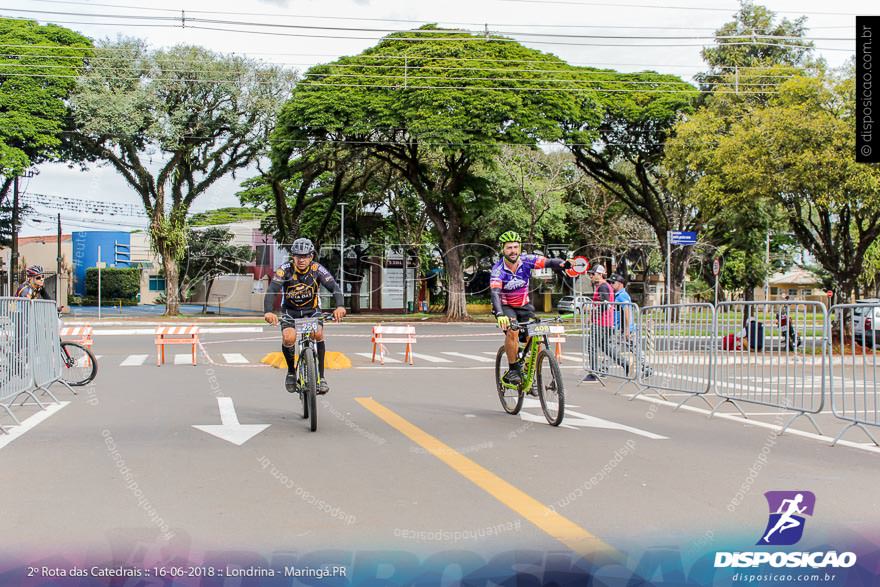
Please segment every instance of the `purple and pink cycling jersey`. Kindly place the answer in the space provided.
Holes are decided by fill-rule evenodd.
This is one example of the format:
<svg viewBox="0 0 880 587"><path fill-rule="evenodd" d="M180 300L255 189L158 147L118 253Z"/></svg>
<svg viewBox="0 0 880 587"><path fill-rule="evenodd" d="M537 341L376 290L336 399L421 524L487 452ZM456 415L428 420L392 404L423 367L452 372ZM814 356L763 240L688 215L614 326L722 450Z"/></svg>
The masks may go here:
<svg viewBox="0 0 880 587"><path fill-rule="evenodd" d="M500 289L500 298L503 305L514 307L522 307L529 303L529 280L533 269L540 269L546 267L547 259L542 256L531 254L522 254L515 271L511 271L506 265L503 258L497 261L492 268L490 276L490 289Z"/></svg>

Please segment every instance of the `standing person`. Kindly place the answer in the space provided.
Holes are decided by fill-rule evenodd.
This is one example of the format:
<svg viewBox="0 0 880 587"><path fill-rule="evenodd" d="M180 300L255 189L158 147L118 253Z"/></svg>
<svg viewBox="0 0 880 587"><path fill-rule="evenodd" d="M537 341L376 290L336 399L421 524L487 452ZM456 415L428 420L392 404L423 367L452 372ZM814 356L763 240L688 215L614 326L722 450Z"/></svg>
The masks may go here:
<svg viewBox="0 0 880 587"><path fill-rule="evenodd" d="M572 267L569 260L551 259L538 255L521 253L521 237L514 231L506 231L499 238L502 256L493 266L490 275L490 292L493 310L498 325L505 334L505 350L509 365L509 371L502 376L505 382L512 385L520 385L522 381L522 363L517 360L518 346L517 332L510 329L511 320L525 322L534 317L535 308L530 302L528 292L532 270L546 267L558 272Z"/></svg>
<svg viewBox="0 0 880 587"><path fill-rule="evenodd" d="M592 327L588 334L590 343L590 373L585 376L582 381L587 382L595 382L600 380L596 374L599 370L598 351L599 349L613 361L624 369L628 375L629 369L629 364L620 354L618 346L614 340L614 306L615 296L613 288L606 280L606 269L601 264L597 264L589 272L591 281L594 287L592 299L593 304L590 309Z"/></svg>
<svg viewBox="0 0 880 587"><path fill-rule="evenodd" d="M795 351L801 343L798 336L794 322L790 314L790 296L784 293L783 298L785 305L781 306L777 315L778 327L782 330L783 338L783 342L789 351Z"/></svg>
<svg viewBox="0 0 880 587"><path fill-rule="evenodd" d="M285 263L277 269L264 298L264 320L274 326L280 323L282 331L282 350L288 370L285 380L286 389L293 393L296 389L295 356L296 332L294 326L295 319L317 316L321 314L319 303L319 290L322 285L333 293L336 307L333 313L334 320L338 322L346 315L342 291L328 270L314 260L315 250L313 243L309 239L301 238L295 240L291 248L292 262ZM324 375L325 343L322 325L315 332L318 359L319 379L316 391L320 394L325 394L330 390ZM273 311L275 299L278 295L282 296L280 319Z"/></svg>
<svg viewBox="0 0 880 587"><path fill-rule="evenodd" d="M608 278L608 282L614 291L616 305L615 310L614 325L622 338L624 348L632 352L636 360L637 365L644 375L649 375L653 372L647 365L641 350L638 338L637 324L635 322L633 314L632 298L626 288L627 280L621 273L614 273Z"/></svg>

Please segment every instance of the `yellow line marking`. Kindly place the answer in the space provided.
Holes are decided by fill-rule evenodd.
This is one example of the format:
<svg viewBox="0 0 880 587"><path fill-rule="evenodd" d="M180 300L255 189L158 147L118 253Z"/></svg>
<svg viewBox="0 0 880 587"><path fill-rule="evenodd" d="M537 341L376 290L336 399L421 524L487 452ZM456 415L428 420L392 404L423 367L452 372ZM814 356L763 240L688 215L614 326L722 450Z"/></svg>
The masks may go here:
<svg viewBox="0 0 880 587"><path fill-rule="evenodd" d="M616 554L614 549L600 539L511 484L403 418L370 397L360 397L355 400L379 418L499 501L553 538L564 544L574 552L580 554Z"/></svg>

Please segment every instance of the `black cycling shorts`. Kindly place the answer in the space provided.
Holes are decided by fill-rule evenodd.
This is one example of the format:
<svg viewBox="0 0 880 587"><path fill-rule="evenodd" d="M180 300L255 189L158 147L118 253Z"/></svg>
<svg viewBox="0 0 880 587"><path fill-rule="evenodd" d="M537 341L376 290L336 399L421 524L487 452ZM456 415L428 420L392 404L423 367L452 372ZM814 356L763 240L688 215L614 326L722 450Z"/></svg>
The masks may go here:
<svg viewBox="0 0 880 587"><path fill-rule="evenodd" d="M282 309L279 316L279 323L281 328L294 328L294 320L311 317L320 316L321 312L320 308L306 308L302 309Z"/></svg>
<svg viewBox="0 0 880 587"><path fill-rule="evenodd" d="M511 319L521 323L525 322L535 317L535 307L531 304L527 304L520 307L515 307L506 305L502 305L502 310L503 314Z"/></svg>

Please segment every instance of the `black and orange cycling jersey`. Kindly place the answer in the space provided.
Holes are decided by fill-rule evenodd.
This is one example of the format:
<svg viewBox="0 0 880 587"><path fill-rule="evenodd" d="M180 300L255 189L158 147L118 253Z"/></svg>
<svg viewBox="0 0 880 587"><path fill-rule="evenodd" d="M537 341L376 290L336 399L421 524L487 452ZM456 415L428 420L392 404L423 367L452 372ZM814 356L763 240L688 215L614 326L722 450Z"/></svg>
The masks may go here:
<svg viewBox="0 0 880 587"><path fill-rule="evenodd" d="M285 263L277 269L264 299L264 309L266 313L273 311L275 296L281 294L282 298L281 309L286 310L298 311L319 308L319 290L322 285L333 293L337 307L343 306L343 296L340 288L328 270L320 264L313 261L305 271L299 271L292 262Z"/></svg>

